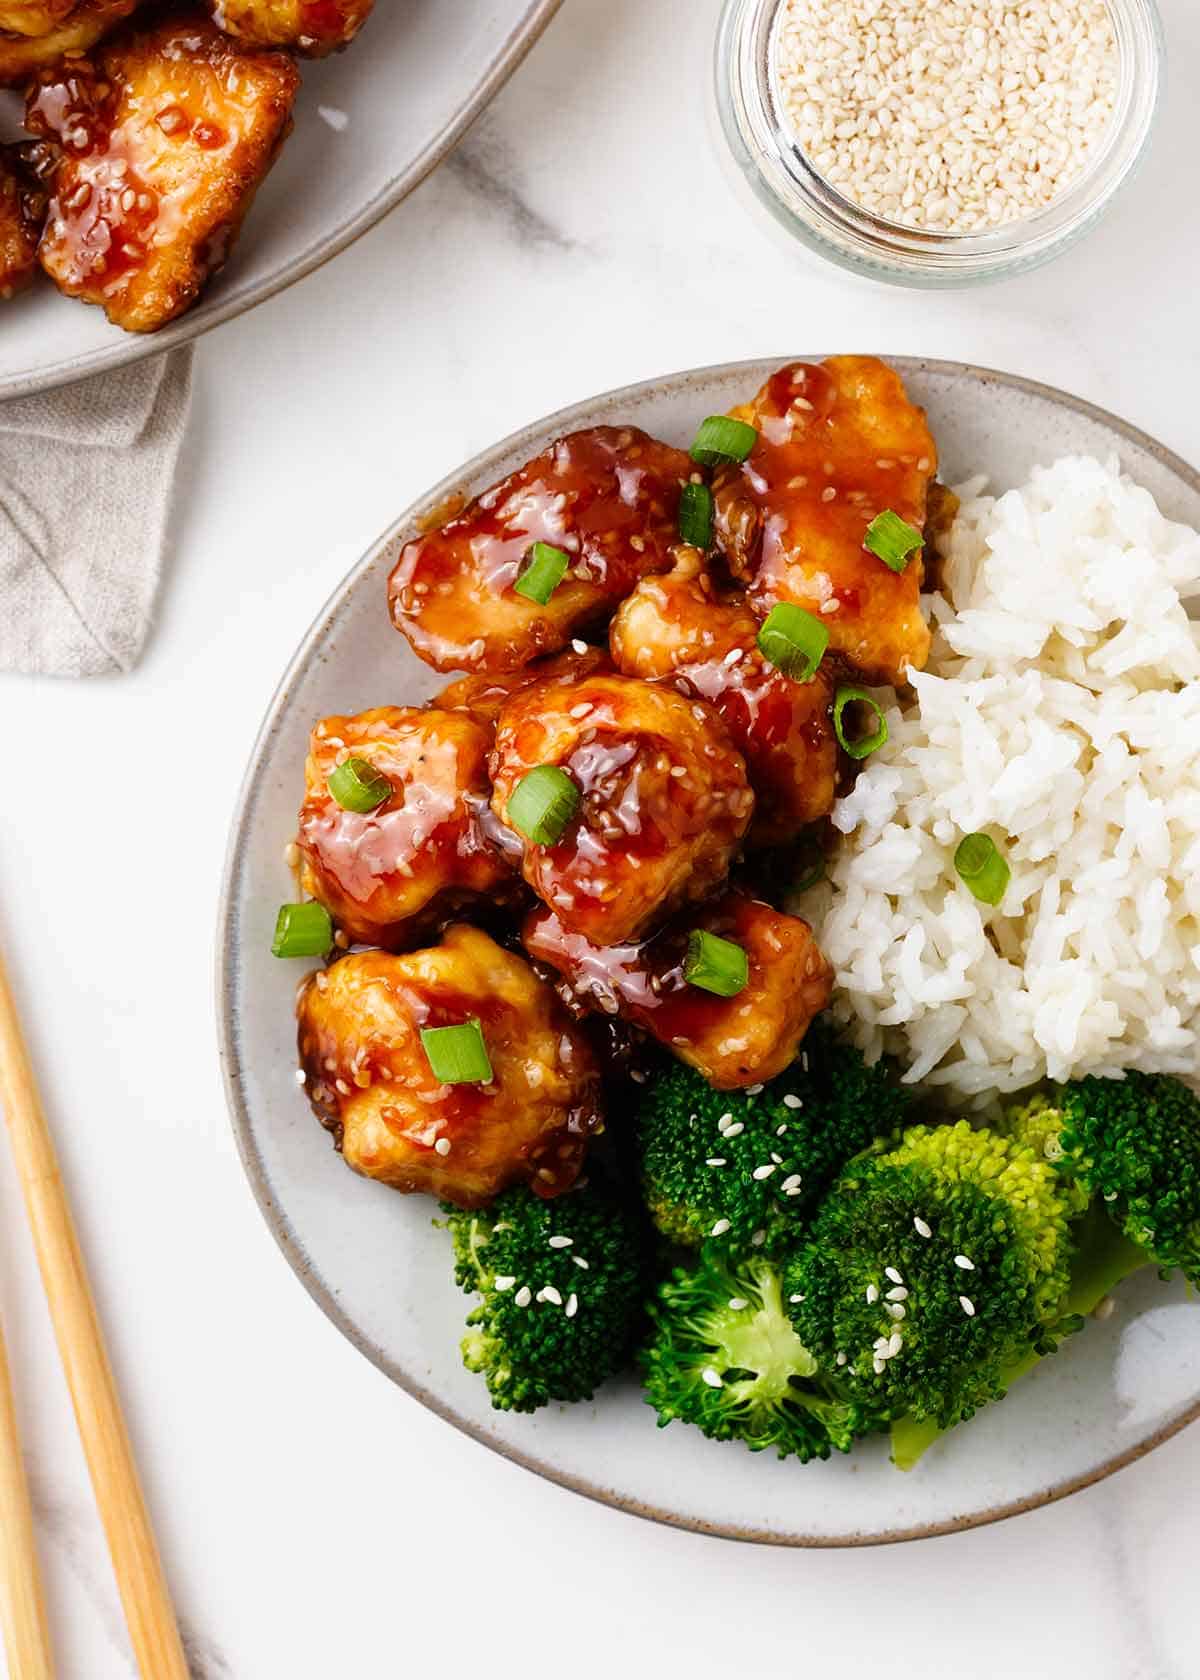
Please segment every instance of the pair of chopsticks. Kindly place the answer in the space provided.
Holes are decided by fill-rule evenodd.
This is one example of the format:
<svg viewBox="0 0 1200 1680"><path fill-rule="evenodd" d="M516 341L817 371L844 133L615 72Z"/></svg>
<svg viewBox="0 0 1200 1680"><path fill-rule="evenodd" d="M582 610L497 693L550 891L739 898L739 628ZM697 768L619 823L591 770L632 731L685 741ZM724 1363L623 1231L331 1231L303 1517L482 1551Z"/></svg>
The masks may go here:
<svg viewBox="0 0 1200 1680"><path fill-rule="evenodd" d="M0 955L0 1095L54 1329L138 1667L143 1680L188 1680L188 1667L51 1136L39 1096L3 960ZM11 1680L53 1680L54 1667L36 1551L33 1520L17 1428L8 1363L0 1332L0 1610Z"/></svg>

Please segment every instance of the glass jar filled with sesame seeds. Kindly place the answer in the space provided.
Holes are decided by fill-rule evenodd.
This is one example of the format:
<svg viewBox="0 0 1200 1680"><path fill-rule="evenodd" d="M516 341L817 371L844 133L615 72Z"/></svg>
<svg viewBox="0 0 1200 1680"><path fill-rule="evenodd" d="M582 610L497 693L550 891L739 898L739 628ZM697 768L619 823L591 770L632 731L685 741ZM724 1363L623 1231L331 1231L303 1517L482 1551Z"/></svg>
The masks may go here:
<svg viewBox="0 0 1200 1680"><path fill-rule="evenodd" d="M1007 277L1049 260L1093 226L1134 171L1148 143L1165 76L1163 35L1154 0L726 0L717 42L716 89L721 125L735 160L757 199L793 234L826 257L879 279L920 287L955 287Z"/></svg>

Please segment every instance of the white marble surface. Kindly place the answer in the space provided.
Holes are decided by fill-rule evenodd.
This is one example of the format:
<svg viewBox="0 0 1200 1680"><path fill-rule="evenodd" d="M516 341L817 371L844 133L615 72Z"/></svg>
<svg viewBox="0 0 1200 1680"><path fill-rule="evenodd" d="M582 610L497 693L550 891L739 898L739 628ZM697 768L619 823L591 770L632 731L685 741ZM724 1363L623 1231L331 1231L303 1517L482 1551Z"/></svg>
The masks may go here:
<svg viewBox="0 0 1200 1680"><path fill-rule="evenodd" d="M1194 105L1188 85L1200 74L1200 15L1192 0L1165 0L1175 94L1144 175L1100 232L1050 270L989 290L946 297L895 292L847 279L783 245L730 196L709 135L707 62L718 0L568 0L547 37L457 157L372 235L313 279L205 341L158 629L136 675L85 687L0 678L7 747L0 825L0 901L46 1087L178 1601L206 1680L320 1680L440 1671L530 1677L666 1672L685 1661L712 1673L789 1673L877 1663L924 1680L1088 1675L1090 1680L1191 1680L1200 1675L1200 1607L1193 1587L1200 1429L1068 1504L986 1531L879 1552L787 1554L659 1530L540 1483L461 1438L389 1385L324 1321L277 1252L241 1176L220 1093L210 992L214 912L227 817L257 722L291 648L340 574L409 497L499 434L585 393L673 368L743 356L856 347L964 358L1033 374L1111 407L1198 459ZM34 1475L61 1672L71 1680L122 1680L133 1671L5 1154L0 1150L0 1297ZM36 769L47 754L71 763L71 797L48 797Z"/></svg>

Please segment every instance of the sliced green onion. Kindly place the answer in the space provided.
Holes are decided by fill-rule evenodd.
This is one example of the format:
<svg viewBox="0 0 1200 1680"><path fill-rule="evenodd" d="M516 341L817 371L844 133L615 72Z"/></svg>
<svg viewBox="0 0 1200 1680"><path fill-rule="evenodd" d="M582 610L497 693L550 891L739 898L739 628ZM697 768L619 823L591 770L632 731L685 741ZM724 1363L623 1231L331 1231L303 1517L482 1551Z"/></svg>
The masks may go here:
<svg viewBox="0 0 1200 1680"><path fill-rule="evenodd" d="M691 458L700 465L713 466L729 461L742 462L749 456L758 439L757 430L745 423L727 416L710 416L701 423L690 451Z"/></svg>
<svg viewBox="0 0 1200 1680"><path fill-rule="evenodd" d="M682 541L706 552L712 545L713 521L713 498L711 490L705 484L689 482L682 488L678 512L678 527Z"/></svg>
<svg viewBox="0 0 1200 1680"><path fill-rule="evenodd" d="M571 558L561 549L540 541L532 544L527 565L513 585L515 592L541 605L546 605L568 570Z"/></svg>
<svg viewBox="0 0 1200 1680"><path fill-rule="evenodd" d="M471 1017L466 1023L437 1028L421 1029L420 1038L430 1067L435 1077L443 1084L476 1083L491 1083L493 1070L479 1020Z"/></svg>
<svg viewBox="0 0 1200 1680"><path fill-rule="evenodd" d="M798 682L808 682L815 676L829 642L829 630L820 618L792 604L780 603L773 607L762 625L757 638L758 649L769 662Z"/></svg>
<svg viewBox="0 0 1200 1680"><path fill-rule="evenodd" d="M741 946L703 930L694 930L690 933L684 968L684 981L693 986L723 997L735 997L748 986L749 966L747 954Z"/></svg>
<svg viewBox="0 0 1200 1680"><path fill-rule="evenodd" d="M999 904L1003 898L1011 878L1010 867L992 839L986 833L973 833L964 837L956 849L954 859L955 871L979 901L993 906Z"/></svg>
<svg viewBox="0 0 1200 1680"><path fill-rule="evenodd" d="M330 775L327 783L330 794L342 808L358 813L368 813L386 802L393 792L392 782L371 763L359 757L351 756L338 765Z"/></svg>
<svg viewBox="0 0 1200 1680"><path fill-rule="evenodd" d="M836 737L843 750L852 758L859 760L864 759L884 745L888 739L888 728L884 710L864 688L848 685L837 689L833 709L833 721ZM859 702L868 707L874 713L878 726L874 734L851 739L846 735L843 723L843 713L846 707Z"/></svg>
<svg viewBox="0 0 1200 1680"><path fill-rule="evenodd" d="M555 766L541 765L528 772L518 783L508 801L507 818L510 825L536 845L548 846L559 840L579 805L581 794L567 773Z"/></svg>
<svg viewBox="0 0 1200 1680"><path fill-rule="evenodd" d="M279 910L271 949L274 956L281 958L311 957L327 954L334 942L332 921L326 908L317 901L283 904Z"/></svg>
<svg viewBox="0 0 1200 1680"><path fill-rule="evenodd" d="M863 546L898 574L904 571L913 553L923 548L922 533L891 510L884 510L872 521L866 533Z"/></svg>

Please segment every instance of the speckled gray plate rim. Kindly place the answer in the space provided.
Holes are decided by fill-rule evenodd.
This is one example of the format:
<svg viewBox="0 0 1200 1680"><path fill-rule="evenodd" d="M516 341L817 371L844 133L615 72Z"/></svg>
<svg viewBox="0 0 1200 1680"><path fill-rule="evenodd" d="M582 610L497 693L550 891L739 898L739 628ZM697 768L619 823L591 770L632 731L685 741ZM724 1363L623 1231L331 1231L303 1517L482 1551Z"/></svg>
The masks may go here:
<svg viewBox="0 0 1200 1680"><path fill-rule="evenodd" d="M409 1395L479 1443L561 1486L628 1513L690 1531L739 1540L797 1547L844 1547L888 1543L964 1531L1048 1505L1097 1482L1147 1454L1200 1416L1200 1392L1193 1391L1154 1427L1087 1469L1013 1498L951 1512L933 1521L819 1533L708 1519L606 1486L602 1478L578 1475L520 1445L496 1437L407 1365L388 1353L361 1324L314 1265L290 1212L275 1198L251 1108L239 1031L239 989L243 945L241 900L251 840L259 825L264 783L257 773L287 719L293 691L314 660L325 659L322 647L354 591L429 515L466 486L474 490L493 479L506 457L533 455L557 434L636 413L648 401L681 396L735 376L749 394L769 370L794 357L778 357L697 369L625 387L561 410L518 431L451 474L402 514L338 585L311 626L276 690L254 745L238 799L226 858L218 916L216 999L222 1072L238 1150L260 1209L278 1245L311 1296L347 1339ZM890 356L888 360L908 381L926 374L968 384L982 395L998 386L1084 417L1154 461L1200 499L1200 473L1148 435L1105 410L1024 377L955 362ZM812 1475L787 1467L777 1474Z"/></svg>
<svg viewBox="0 0 1200 1680"><path fill-rule="evenodd" d="M480 77L461 95L452 95L449 115L396 173L301 250L244 284L237 277L238 264L252 251L256 216L261 215L260 202L253 206L229 266L232 286L211 292L183 317L152 334L124 333L114 327L96 347L65 356L55 353L52 328L57 316L49 312L44 356L35 351L31 362L6 374L0 368L0 401L58 387L171 350L244 313L301 280L348 247L405 198L443 161L519 66L561 6L563 0L532 0L515 10L512 26L498 28L496 44ZM318 79L325 65L336 63L340 71L342 54L307 66ZM347 51L351 55L372 51L366 34ZM290 164L299 142L295 133L284 150ZM317 122L319 107L303 113L310 128ZM77 309L90 307L64 299L54 301ZM314 99L320 96L319 79L311 92ZM395 96L402 96L402 81Z"/></svg>

